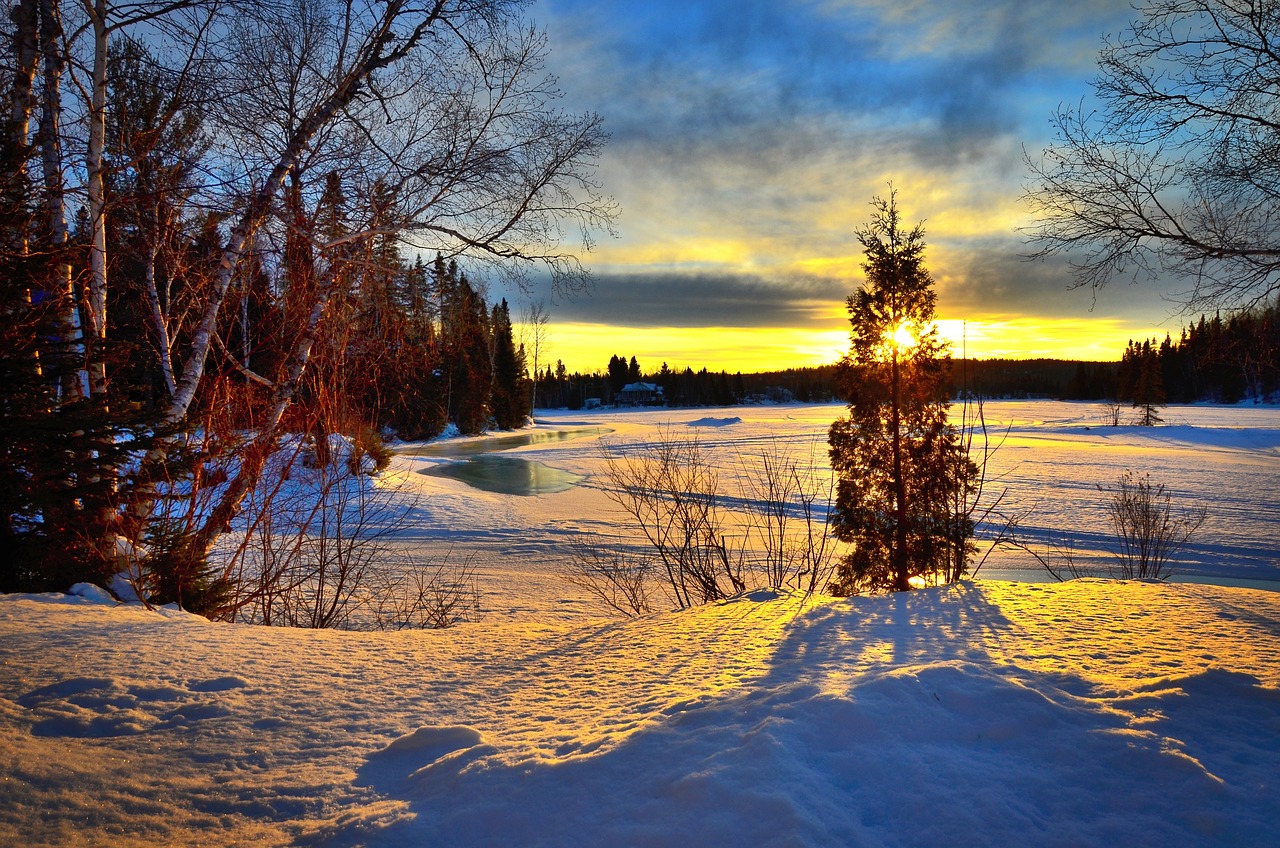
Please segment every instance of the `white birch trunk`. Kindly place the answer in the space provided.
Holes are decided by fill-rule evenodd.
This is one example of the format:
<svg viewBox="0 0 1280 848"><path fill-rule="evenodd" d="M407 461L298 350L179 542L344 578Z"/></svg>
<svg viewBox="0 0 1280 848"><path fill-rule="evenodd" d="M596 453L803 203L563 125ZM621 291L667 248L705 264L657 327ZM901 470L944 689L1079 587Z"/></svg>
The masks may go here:
<svg viewBox="0 0 1280 848"><path fill-rule="evenodd" d="M65 57L62 51L60 14L56 0L41 0L40 35L44 69L44 87L40 125L43 174L52 249L60 250L68 241L60 132L61 108L61 81L65 68ZM90 388L85 363L85 349L79 308L73 283L70 263L64 260L56 265L51 294L61 299L61 309L58 318L58 334L67 356L74 357L77 365L75 374L64 379L60 388L61 402L72 402L90 397Z"/></svg>
<svg viewBox="0 0 1280 848"><path fill-rule="evenodd" d="M89 367L91 390L94 394L105 393L106 383L105 365L101 356L101 347L106 338L107 320L106 307L108 286L104 163L107 79L108 32L105 0L84 4L91 17L93 33L93 61L88 143L85 156L87 207L91 236L89 253L90 277L88 289L88 314L90 331L97 344L98 353Z"/></svg>

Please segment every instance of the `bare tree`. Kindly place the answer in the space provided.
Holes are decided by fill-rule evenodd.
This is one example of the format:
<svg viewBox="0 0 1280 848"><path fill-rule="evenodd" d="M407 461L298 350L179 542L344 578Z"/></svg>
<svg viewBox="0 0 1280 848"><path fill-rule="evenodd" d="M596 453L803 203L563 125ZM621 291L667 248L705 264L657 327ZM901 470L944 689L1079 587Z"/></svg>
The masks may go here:
<svg viewBox="0 0 1280 848"><path fill-rule="evenodd" d="M1280 7L1270 3L1217 0L1152 0L1136 7L1140 16L1122 35L1108 39L1099 57L1099 75L1093 85L1099 108L1061 106L1052 118L1056 139L1038 159L1027 158L1033 177L1028 196L1037 223L1026 231L1038 257L1064 255L1072 262L1078 285L1100 288L1119 275L1156 278L1169 273L1190 282L1180 295L1187 309L1257 305L1280 290L1275 274L1280 265L1280 160L1275 156L1277 83L1280 78Z"/></svg>
<svg viewBox="0 0 1280 848"><path fill-rule="evenodd" d="M255 417L255 461L242 465L192 547L207 552L254 485L310 363L331 300L346 283L352 263L369 262L372 240L406 238L448 254L468 253L519 271L534 262L544 263L559 286L581 285L584 272L574 253L562 247L562 223L578 223L588 247L591 228L610 225L613 205L597 193L592 178L595 156L604 140L597 117L566 114L545 107L558 94L541 67L546 46L541 36L525 29L502 0L367 4L298 0L292 3L249 8L230 24L236 52L227 60L214 127L223 144L213 156L233 199L231 226L196 319L185 330L191 342L159 425L167 429L180 428L201 386L211 352L222 348L218 329L233 281L254 247L278 250L274 259L288 273L314 281L294 293L294 323L280 370L270 375L237 367L237 372L266 389L265 407ZM308 225L296 210L321 202L313 192L327 181L308 174L334 175L366 198L375 192L387 202L348 207L369 213L328 229ZM292 239L310 243L291 254L281 248ZM144 488L134 513L146 512L148 497ZM151 464L164 462L164 445L152 453Z"/></svg>
<svg viewBox="0 0 1280 848"><path fill-rule="evenodd" d="M540 377L539 371L542 353L546 346L548 333L547 326L551 318L544 304L540 301L532 304L522 318L522 334L528 332L528 351L531 355L533 370L531 385L531 401L530 406L531 414L536 415L537 388Z"/></svg>

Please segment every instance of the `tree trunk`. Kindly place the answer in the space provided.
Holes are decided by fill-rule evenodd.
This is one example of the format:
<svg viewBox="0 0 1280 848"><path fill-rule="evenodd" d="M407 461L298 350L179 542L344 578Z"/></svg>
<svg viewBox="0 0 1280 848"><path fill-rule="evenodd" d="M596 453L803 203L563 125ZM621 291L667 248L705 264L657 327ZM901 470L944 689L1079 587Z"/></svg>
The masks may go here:
<svg viewBox="0 0 1280 848"><path fill-rule="evenodd" d="M157 356L166 390L167 397L171 397L176 388L172 363L172 344L169 329L169 322L159 295L156 280L156 267L158 251L157 239L153 239L148 246L144 274L144 286L153 324L156 334Z"/></svg>
<svg viewBox="0 0 1280 848"><path fill-rule="evenodd" d="M90 396L80 315L72 277L72 268L64 252L68 242L60 133L61 104L61 80L65 67L65 57L61 49L61 22L56 0L41 0L40 38L44 65L44 86L40 126L43 171L51 246L52 250L63 253L55 264L50 294L59 300L56 331L61 347L60 355L75 362L75 369L54 369L63 375L59 388L60 402L67 403L81 400Z"/></svg>
<svg viewBox="0 0 1280 848"><path fill-rule="evenodd" d="M14 4L11 17L14 26L11 55L14 62L9 109L9 124L10 142L15 151L24 150L29 142L30 117L35 105L33 96L34 82L39 60L39 0L21 0ZM25 156L19 166L25 172Z"/></svg>
<svg viewBox="0 0 1280 848"><path fill-rule="evenodd" d="M106 374L103 352L106 336L107 258L104 159L106 110L108 33L105 0L94 0L92 6L84 4L91 17L94 41L88 142L85 156L87 207L91 235L89 256L90 276L88 299L89 328L94 341L95 353L89 367L90 388L93 395L105 394Z"/></svg>
<svg viewBox="0 0 1280 848"><path fill-rule="evenodd" d="M895 536L891 560L894 573L894 591L905 591L910 589L907 556L907 514L906 489L902 465L900 407L900 370L897 347L895 342L891 354L891 428L893 467L893 481L895 493Z"/></svg>
<svg viewBox="0 0 1280 848"><path fill-rule="evenodd" d="M31 115L35 105L34 84L40 57L38 0L21 0L12 7L11 17L14 27L10 48L13 66L6 140L14 160L9 171L1 177L8 183L3 189L15 198L28 196L30 189L27 178ZM19 220L10 224L11 230L5 234L5 248L15 250L22 258L29 254L29 233L24 221ZM29 368L36 381L41 381L42 373L39 350L33 350ZM31 289L27 288L24 293L26 308L32 307Z"/></svg>

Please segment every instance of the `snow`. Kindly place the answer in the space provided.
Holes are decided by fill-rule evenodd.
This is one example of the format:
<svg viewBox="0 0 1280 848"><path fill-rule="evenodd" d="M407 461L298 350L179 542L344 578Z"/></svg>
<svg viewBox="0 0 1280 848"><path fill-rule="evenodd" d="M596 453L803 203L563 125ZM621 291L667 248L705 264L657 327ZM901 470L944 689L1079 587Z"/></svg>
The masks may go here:
<svg viewBox="0 0 1280 848"><path fill-rule="evenodd" d="M1280 845L1280 593L1210 585L1079 580L1061 584L986 580L886 597L835 599L759 590L722 603L628 620L604 618L557 569L565 540L583 532L624 533L601 490L602 443L625 452L659 429L706 418L706 411L647 410L538 416L540 430L603 426L612 433L533 442L508 451L587 478L574 489L530 498L484 491L457 480L415 473L448 458L402 454L376 483L415 502L400 544L432 554L450 545L478 557L485 617L442 632L350 633L217 624L172 608L152 612L80 587L74 595L0 596L0 845L885 845ZM1136 459L1180 494L1210 504L1212 529L1187 566L1201 576L1274 576L1280 567L1275 484L1280 463L1280 410L1197 408L1166 410L1166 428L1103 428L1090 404L989 404L988 415L1015 422L999 458L1014 501L1037 500L1035 527L1091 533L1096 486ZM838 407L754 408L739 422L699 438L730 484L744 459L780 441L822 459L822 433Z"/></svg>

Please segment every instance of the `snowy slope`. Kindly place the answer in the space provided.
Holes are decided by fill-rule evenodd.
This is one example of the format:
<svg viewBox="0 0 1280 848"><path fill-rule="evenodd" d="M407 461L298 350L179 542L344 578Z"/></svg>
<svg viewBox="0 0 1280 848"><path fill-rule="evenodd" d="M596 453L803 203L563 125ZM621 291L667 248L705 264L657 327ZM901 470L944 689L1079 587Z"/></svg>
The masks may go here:
<svg viewBox="0 0 1280 848"><path fill-rule="evenodd" d="M388 634L308 632L214 624L179 613L153 613L59 597L0 597L0 845L246 844L355 845L1260 845L1280 842L1280 594L1220 587L1079 581L1059 585L988 582L891 597L813 601L761 593L704 608L625 622L478 623L443 632Z"/></svg>

